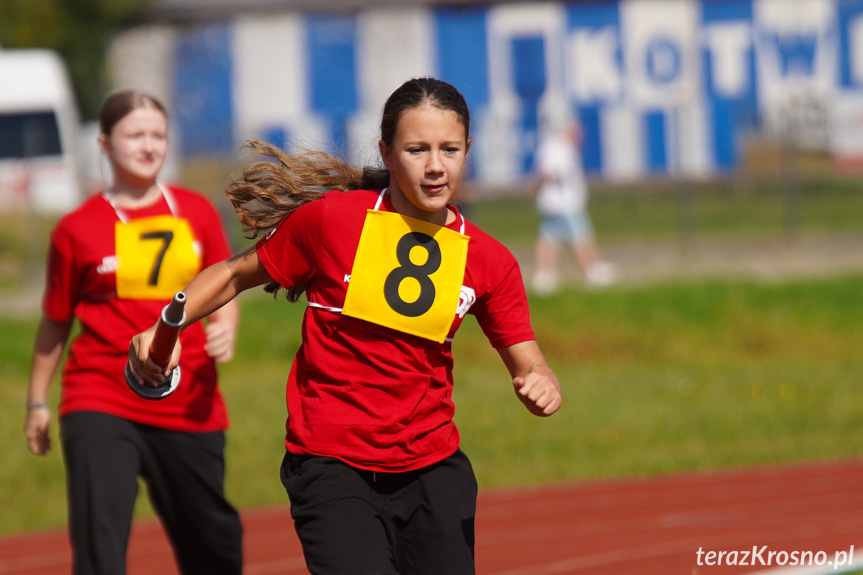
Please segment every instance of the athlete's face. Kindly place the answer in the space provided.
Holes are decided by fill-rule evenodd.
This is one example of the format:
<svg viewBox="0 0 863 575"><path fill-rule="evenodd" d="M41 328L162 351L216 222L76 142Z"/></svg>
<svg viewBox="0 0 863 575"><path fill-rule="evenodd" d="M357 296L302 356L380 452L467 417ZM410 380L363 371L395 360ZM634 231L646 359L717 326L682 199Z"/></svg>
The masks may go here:
<svg viewBox="0 0 863 575"><path fill-rule="evenodd" d="M138 186L152 185L164 163L167 151L167 119L159 109L147 107L133 110L114 125L109 135L102 134L99 138L102 149L111 162L116 179Z"/></svg>
<svg viewBox="0 0 863 575"><path fill-rule="evenodd" d="M470 143L467 139L465 126L454 111L424 105L404 112L399 120L391 146L379 141L379 146L384 163L390 174L389 194L394 207L401 214L441 225L445 223L448 215L447 206L455 195L460 184Z"/></svg>

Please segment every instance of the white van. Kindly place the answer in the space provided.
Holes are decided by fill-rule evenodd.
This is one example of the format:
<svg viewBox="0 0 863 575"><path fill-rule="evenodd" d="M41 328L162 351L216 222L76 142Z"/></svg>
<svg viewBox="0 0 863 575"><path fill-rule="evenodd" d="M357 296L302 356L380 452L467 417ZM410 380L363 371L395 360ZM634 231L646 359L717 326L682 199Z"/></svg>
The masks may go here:
<svg viewBox="0 0 863 575"><path fill-rule="evenodd" d="M55 52L40 49L12 50L0 49L0 210L29 209L41 213L63 213L76 206L81 199L82 187L77 150L79 139L79 114L64 62Z"/></svg>

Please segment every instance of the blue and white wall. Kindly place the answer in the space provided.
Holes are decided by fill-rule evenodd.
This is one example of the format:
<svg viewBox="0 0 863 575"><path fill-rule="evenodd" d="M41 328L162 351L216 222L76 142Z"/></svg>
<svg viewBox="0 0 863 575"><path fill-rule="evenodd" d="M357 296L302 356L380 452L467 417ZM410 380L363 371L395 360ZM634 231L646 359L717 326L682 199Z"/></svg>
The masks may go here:
<svg viewBox="0 0 863 575"><path fill-rule="evenodd" d="M586 130L584 160L589 173L615 181L670 175L709 177L733 170L739 164L743 136L752 129L777 134L791 130L808 145L829 147L838 155L863 156L863 0L620 0L616 2L535 2L466 8L373 8L351 15L313 15L291 12L239 17L219 24L131 31L117 41L114 51L117 85L143 87L164 86L163 97L170 102L184 155L230 154L244 139L261 138L286 146L322 147L344 153L357 163L377 163L377 124L386 96L407 78L433 74L456 85L467 97L474 117L473 175L488 183L517 181L531 168L533 150L546 119L565 109L578 114ZM128 58L150 61L149 66L132 64ZM149 47L158 36L160 49Z"/></svg>

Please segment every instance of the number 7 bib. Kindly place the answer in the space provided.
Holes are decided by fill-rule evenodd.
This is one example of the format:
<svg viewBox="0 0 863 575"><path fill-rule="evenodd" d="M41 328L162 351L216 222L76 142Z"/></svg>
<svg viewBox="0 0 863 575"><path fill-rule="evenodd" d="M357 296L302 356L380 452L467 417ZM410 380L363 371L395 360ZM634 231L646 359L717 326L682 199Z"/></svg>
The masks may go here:
<svg viewBox="0 0 863 575"><path fill-rule="evenodd" d="M442 343L445 339L454 320L464 275L469 237L449 229L395 213L368 210L353 265L342 314Z"/></svg>
<svg viewBox="0 0 863 575"><path fill-rule="evenodd" d="M121 299L169 299L178 291L182 290L200 269L201 261L194 248L194 239L187 221L169 216L156 216L131 220L127 224L119 220L115 225L115 247L118 263L116 275L117 294Z"/></svg>

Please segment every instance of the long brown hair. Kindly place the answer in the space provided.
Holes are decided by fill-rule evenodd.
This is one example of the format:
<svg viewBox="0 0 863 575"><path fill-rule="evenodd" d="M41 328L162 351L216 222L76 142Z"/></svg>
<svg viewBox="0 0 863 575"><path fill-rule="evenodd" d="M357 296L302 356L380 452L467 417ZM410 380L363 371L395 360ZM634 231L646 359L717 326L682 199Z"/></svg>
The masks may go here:
<svg viewBox="0 0 863 575"><path fill-rule="evenodd" d="M320 197L323 193L333 190L345 191L357 189L381 189L389 185L389 173L381 167L357 168L345 161L324 152L309 150L296 154L289 154L266 142L254 140L245 144L249 154L265 158L254 163L237 178L233 178L226 188L226 195L231 202L247 238L253 239L268 232L298 207ZM427 104L437 108L454 111L465 126L465 140L469 140L469 111L464 98L456 88L445 82L432 78L414 78L404 83L390 95L383 109L380 138L386 145L391 145L399 122L404 112ZM299 285L289 289L286 295L290 302L296 301L305 290L305 285ZM272 282L264 289L275 294L280 288L278 283Z"/></svg>
<svg viewBox="0 0 863 575"><path fill-rule="evenodd" d="M309 150L296 154L289 154L277 147L263 141L251 140L244 145L249 154L266 158L255 162L236 179L232 178L225 191L226 195L231 202L247 238L253 239L269 231L298 207L319 197L325 192L333 190L345 191L357 189L380 189L388 185L389 173L379 168L357 168L342 160L324 152Z"/></svg>

